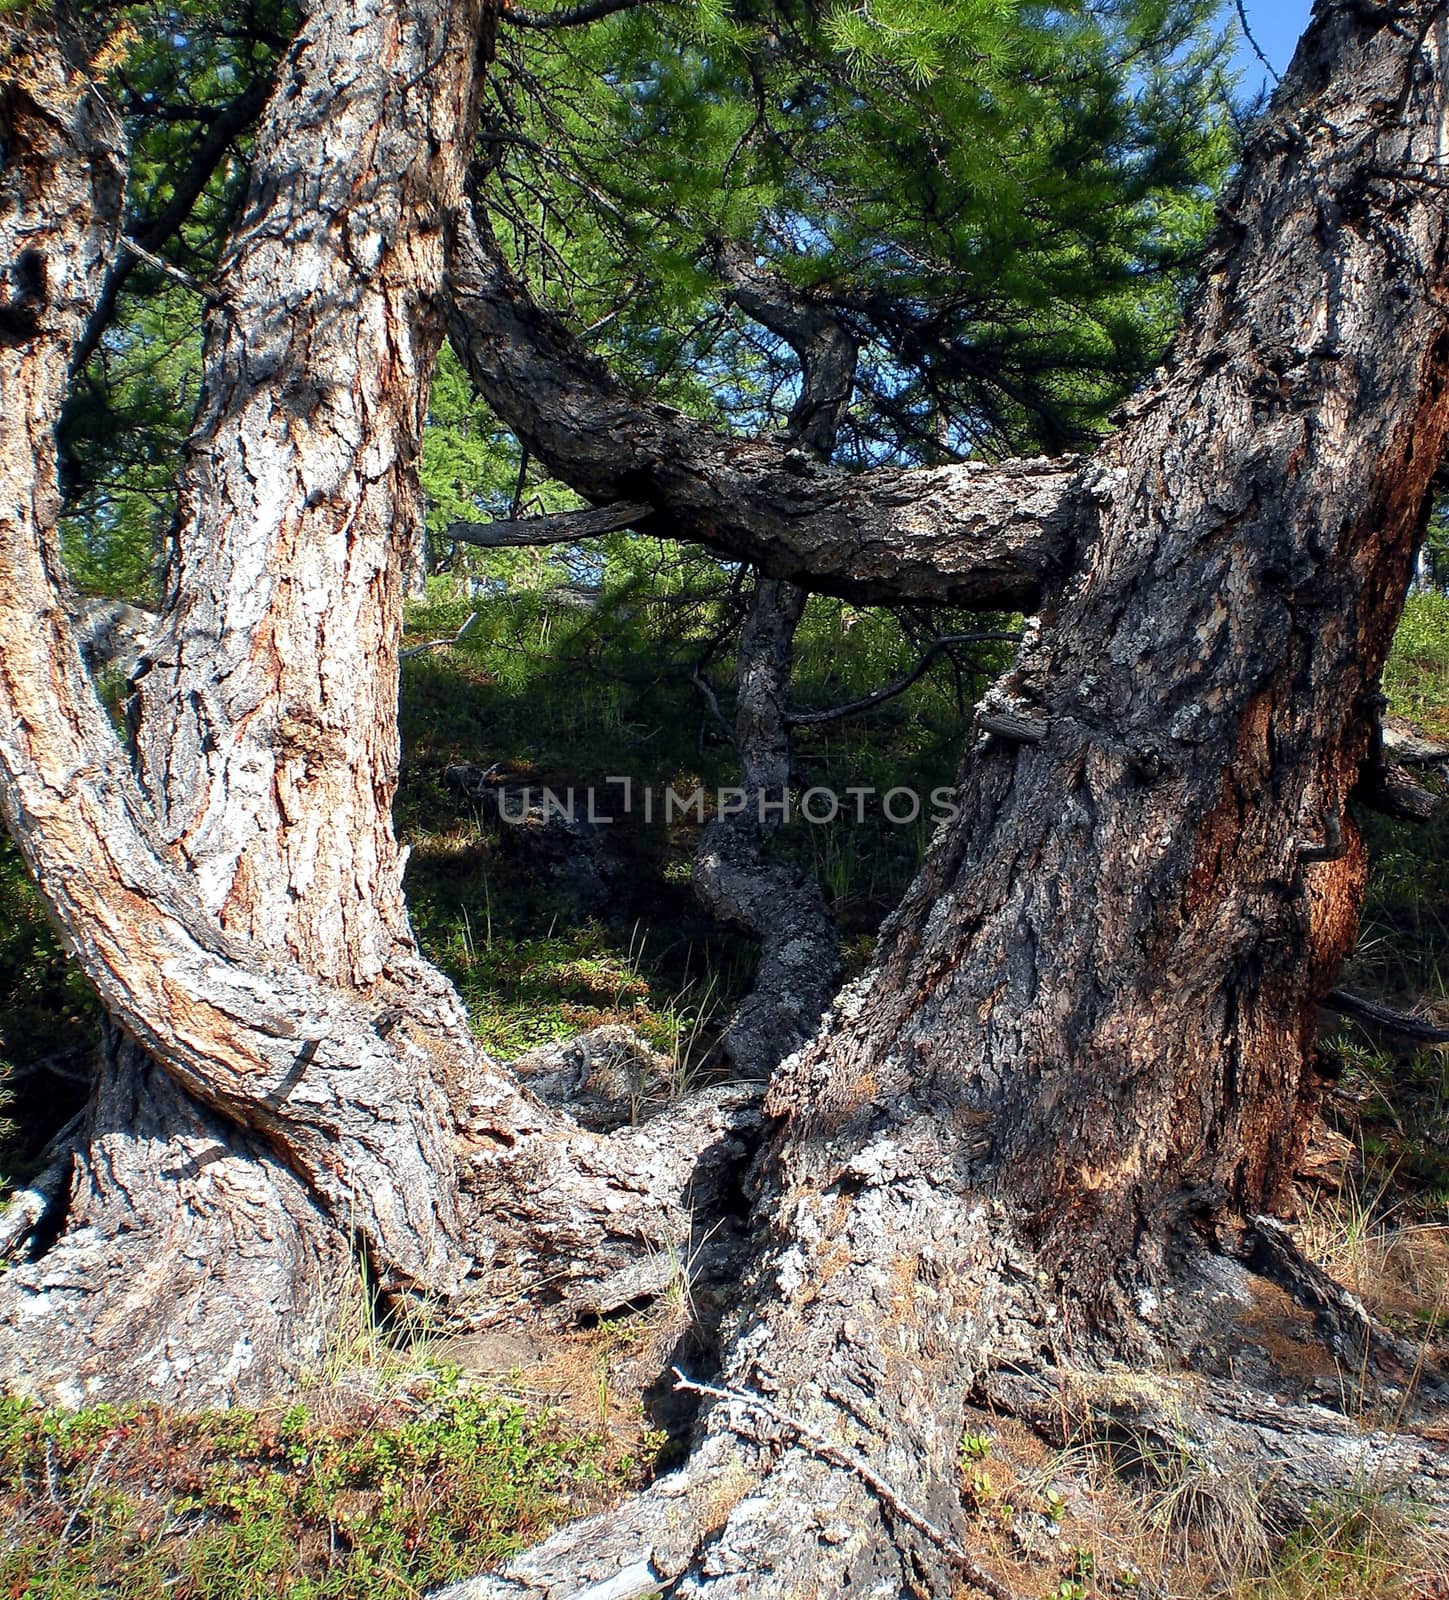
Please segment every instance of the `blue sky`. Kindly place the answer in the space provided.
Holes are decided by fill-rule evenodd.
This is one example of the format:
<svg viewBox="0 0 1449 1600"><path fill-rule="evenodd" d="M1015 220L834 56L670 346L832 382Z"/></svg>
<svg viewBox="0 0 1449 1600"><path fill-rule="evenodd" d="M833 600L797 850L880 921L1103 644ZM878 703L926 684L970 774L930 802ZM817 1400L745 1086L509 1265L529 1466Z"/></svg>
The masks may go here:
<svg viewBox="0 0 1449 1600"><path fill-rule="evenodd" d="M1311 9L1311 0L1244 0L1244 8L1255 39L1275 69L1281 74L1290 60L1298 39L1306 26ZM1243 71L1242 88L1250 92L1266 79L1266 74L1250 46L1243 40L1234 15L1232 0L1226 0L1231 25L1239 37L1237 60Z"/></svg>

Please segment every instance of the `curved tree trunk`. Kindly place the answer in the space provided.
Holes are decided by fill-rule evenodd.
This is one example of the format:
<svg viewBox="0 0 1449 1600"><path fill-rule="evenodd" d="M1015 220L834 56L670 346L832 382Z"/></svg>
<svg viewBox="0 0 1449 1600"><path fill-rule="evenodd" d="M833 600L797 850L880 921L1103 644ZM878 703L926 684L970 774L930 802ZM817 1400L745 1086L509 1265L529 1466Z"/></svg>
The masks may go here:
<svg viewBox="0 0 1449 1600"><path fill-rule="evenodd" d="M791 737L787 717L793 669L794 638L807 601L807 592L790 582L757 574L737 648L735 740L740 759L741 809L711 821L694 855L693 882L698 897L715 916L744 930L760 942L760 959L753 987L728 1021L721 1046L740 1076L766 1081L778 1063L814 1033L838 986L841 972L837 929L819 883L767 857L768 840L779 829L792 778ZM721 246L718 261L735 305L790 344L801 364L801 388L783 435L796 450L827 462L853 392L858 346L833 309L817 306L776 276L755 267L743 250Z"/></svg>
<svg viewBox="0 0 1449 1600"><path fill-rule="evenodd" d="M761 946L754 986L729 1019L721 1043L726 1056L741 1077L766 1081L778 1063L814 1033L838 986L841 973L835 924L819 884L786 862L770 862L766 856L769 837L778 830L791 788L791 747L786 715L792 675L794 635L806 602L805 592L793 584L759 575L738 642L738 698L734 733L742 767L737 782L742 798L739 808L710 821L692 859L692 881L697 897L713 915L755 937Z"/></svg>
<svg viewBox="0 0 1449 1600"><path fill-rule="evenodd" d="M483 7L467 0L423 21L359 2L305 24L263 128L247 218L222 278L227 302L212 314L203 407L192 446L179 576L140 707L141 790L87 677L69 617L54 530L58 506L53 435L68 369L118 237L124 167L117 124L54 27L3 57L24 64L3 81L6 195L0 237L8 290L0 346L0 774L7 817L64 937L116 1024L58 1216L41 1231L60 1235L0 1278L0 1368L9 1384L70 1400L148 1396L195 1405L276 1394L313 1362L357 1250L383 1287L446 1301L476 1321L545 1297L565 1319L634 1299L642 1266L696 1245L693 1204L734 1190L759 1114L749 1096L719 1094L661 1120L657 1142L596 1139L524 1094L474 1051L456 994L416 953L406 920L391 821L400 571L391 508L412 514L414 457L441 326L435 299L444 227L468 146ZM518 1280L550 1248L568 1249L567 1271Z"/></svg>
<svg viewBox="0 0 1449 1600"><path fill-rule="evenodd" d="M1406 587L1449 427L1449 223L1436 175L1449 128L1449 14L1424 0L1390 10L1324 4L1251 148L1204 283L1164 367L1083 476L1097 524L1072 575L1052 586L1017 663L987 699L978 743L959 791L960 811L886 929L874 968L839 997L828 1030L775 1076L759 1248L725 1361L725 1383L740 1396L715 1405L692 1463L617 1514L567 1532L465 1594L572 1593L582 1579L632 1573L611 1594L791 1595L949 1593L961 1578L992 1588L961 1551L957 1451L967 1400L1004 1372L1093 1374L1170 1353L1217 1225L1272 1205L1289 1177L1311 1104L1312 1017L1356 928L1364 855L1345 810L1369 733L1366 713ZM1310 1410L1293 1447L1352 1481L1367 1463L1405 1469L1445 1522L1443 1446L1364 1435ZM1283 1434L1239 1402L1226 1447L1273 1459ZM1232 1401L1208 1389L1196 1402L1205 1414Z"/></svg>

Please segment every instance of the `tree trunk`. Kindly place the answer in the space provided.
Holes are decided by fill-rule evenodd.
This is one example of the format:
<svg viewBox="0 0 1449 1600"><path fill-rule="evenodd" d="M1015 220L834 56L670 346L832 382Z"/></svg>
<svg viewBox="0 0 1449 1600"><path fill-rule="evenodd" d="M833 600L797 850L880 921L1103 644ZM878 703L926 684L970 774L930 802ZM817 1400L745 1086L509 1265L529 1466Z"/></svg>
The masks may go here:
<svg viewBox="0 0 1449 1600"><path fill-rule="evenodd" d="M958 793L960 811L889 923L872 970L839 997L827 1032L777 1073L765 1107L772 1124L757 1254L724 1366L727 1387L690 1464L614 1516L569 1531L510 1568L518 1583L555 1597L622 1570L619 1597L671 1583L673 1595L948 1594L962 1577L991 1588L962 1552L957 1450L967 1401L977 1391L1012 1398L997 1374L1074 1372L1080 1392L1111 1398L1110 1363L1129 1360L1170 1411L1173 1384L1150 1375L1201 1307L1202 1262L1231 1218L1273 1207L1291 1174L1314 1094L1308 1061L1317 1006L1355 932L1365 857L1346 808L1369 733L1368 711L1412 566L1449 427L1449 227L1437 173L1449 123L1445 8L1427 0L1392 10L1323 4L1248 157L1199 293L1164 366L1085 474L1097 525L1072 574L1051 586L1016 664L987 697L978 738ZM1443 1447L1367 1435L1311 1412L1299 1435L1305 1462L1334 1457L1346 1483L1369 1464L1410 1470L1445 1521ZM1237 1400L1238 1420L1214 1435L1247 1458L1283 1447ZM515 1592L501 1580L458 1593Z"/></svg>
<svg viewBox="0 0 1449 1600"><path fill-rule="evenodd" d="M778 1063L814 1033L839 984L841 969L837 931L819 882L766 856L769 838L778 831L792 786L792 745L788 715L796 632L809 597L796 585L758 573L737 645L735 741L740 760L741 808L713 819L694 854L692 881L697 895L713 914L759 940L760 958L753 987L729 1019L721 1043L727 1058L741 1077L767 1080ZM828 461L853 392L858 344L831 308L817 306L774 274L757 269L744 251L721 245L717 258L734 304L789 343L801 363L801 391L784 428L785 441L819 461Z"/></svg>
<svg viewBox="0 0 1449 1600"><path fill-rule="evenodd" d="M280 1188L276 1158L233 1138L132 1048L113 1051L78 1162L68 1234L46 1261L8 1286L34 1345L38 1319L71 1331L88 1347L75 1364L84 1379L130 1386L155 1367L144 1341L123 1363L104 1337L110 1306L97 1318L73 1292L75 1240L106 1240L102 1282L148 1281L152 1315L181 1353L156 1387L175 1395L172 1374L201 1368L218 1347L208 1325L188 1347L196 1261L207 1263L208 1301L242 1328L260 1323L285 1356L314 1352L318 1270L298 1270L298 1244L336 1291L351 1231L386 1282L455 1293L471 1262L461 1235L451 1089L468 1090L469 1032L455 994L418 959L408 925L390 813L398 759L396 703L404 531L420 520L415 462L438 343L444 226L458 198L472 132L487 6L461 0L433 16L368 4L311 11L286 62L262 123L243 218L217 274L221 297L208 313L202 394L183 476L176 568L138 696L137 769L160 834L145 849L184 870L203 916L262 963L283 962L374 1017L370 1047L382 1069L332 1149L292 1140ZM301 1108L319 1094L309 1074L323 1041L303 1029L280 1073L231 1086L240 1101ZM159 1129L184 1145L189 1132L225 1155L228 1177L156 1149ZM146 984L123 960L117 977L135 993ZM206 1217L238 1236L221 1251Z"/></svg>
<svg viewBox="0 0 1449 1600"><path fill-rule="evenodd" d="M192 444L177 579L141 699L141 792L81 664L57 551L54 429L68 369L117 240L124 168L117 124L54 28L4 55L5 210L0 215L0 260L6 267L0 432L0 767L7 818L67 943L117 1023L57 1216L23 1218L35 1255L0 1277L0 1368L10 1385L70 1400L148 1396L194 1405L274 1395L314 1362L357 1252L385 1290L425 1294L478 1321L533 1295L567 1319L634 1298L642 1264L694 1246L692 1195L707 1207L734 1190L759 1112L750 1095L717 1095L660 1120L657 1141L594 1139L524 1094L473 1050L458 997L415 953L401 896L401 861L391 832L400 569L392 508L414 509L413 460L441 324L435 299L443 229L468 147L483 7L466 0L430 21L363 5L311 16L289 58L260 137L251 198L209 327L203 407ZM568 1239L568 1269L519 1283L524 1266Z"/></svg>
<svg viewBox="0 0 1449 1600"><path fill-rule="evenodd" d="M760 943L760 960L753 987L728 1020L721 1043L727 1058L741 1077L766 1081L777 1064L815 1031L839 984L840 966L835 925L819 884L789 864L765 859L768 838L778 830L791 788L790 740L786 716L792 675L794 635L807 598L801 588L758 575L738 644L738 700L734 733L741 763L739 808L712 820L700 840L692 864L692 882L698 898L712 914L754 936Z"/></svg>

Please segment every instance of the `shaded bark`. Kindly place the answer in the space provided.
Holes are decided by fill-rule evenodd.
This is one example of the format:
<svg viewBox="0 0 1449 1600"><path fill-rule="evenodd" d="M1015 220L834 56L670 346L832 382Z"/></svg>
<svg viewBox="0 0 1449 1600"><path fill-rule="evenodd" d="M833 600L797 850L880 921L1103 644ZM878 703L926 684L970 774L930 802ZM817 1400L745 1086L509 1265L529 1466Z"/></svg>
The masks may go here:
<svg viewBox="0 0 1449 1600"><path fill-rule="evenodd" d="M1269 1210L1292 1172L1314 1096L1306 1062L1318 1004L1355 932L1364 856L1349 822L1330 852L1328 819L1341 817L1369 736L1365 714L1409 578L1449 425L1449 221L1433 179L1449 127L1449 19L1441 2L1394 8L1322 4L1270 114L1255 135L1200 290L1163 368L1097 458L1097 530L1074 573L1047 589L1039 622L988 704L1032 723L1031 742L983 733L959 789L960 811L887 927L873 969L839 998L826 1033L776 1073L757 1255L723 1366L726 1386L761 1394L815 1433L861 1453L914 1511L963 1539L956 1452L967 1400L1003 1373L1096 1372L1173 1353L1173 1294L1220 1219ZM561 1594L642 1563L670 1594L951 1593L959 1575L948 1556L854 1475L719 1402L691 1463L615 1516L562 1534L508 1569L516 1582L464 1591ZM1301 1445L1315 1485L1354 1475L1378 1451L1445 1513L1443 1444L1369 1436L1306 1408L1283 1434L1266 1408L1209 1394L1202 1410L1238 1422L1200 1430L1207 1447L1278 1461Z"/></svg>

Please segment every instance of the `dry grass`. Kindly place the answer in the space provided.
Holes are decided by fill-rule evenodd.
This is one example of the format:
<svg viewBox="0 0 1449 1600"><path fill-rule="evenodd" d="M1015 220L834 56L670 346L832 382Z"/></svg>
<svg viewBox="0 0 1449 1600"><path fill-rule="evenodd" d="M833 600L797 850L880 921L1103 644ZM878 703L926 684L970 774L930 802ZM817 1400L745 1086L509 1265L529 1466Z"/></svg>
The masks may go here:
<svg viewBox="0 0 1449 1600"><path fill-rule="evenodd" d="M1116 1427L1110 1438L1082 1430L1068 1449L1052 1449L1021 1424L981 1415L970 1419L962 1455L962 1497L977 1519L971 1542L1014 1593L1036 1600L1107 1600L1108 1596L1148 1595L1154 1600L1449 1600L1449 1541L1426 1529L1412 1501L1412 1486L1361 1484L1316 1510L1306 1524L1289 1530L1273 1524L1260 1485L1246 1472Z"/></svg>
<svg viewBox="0 0 1449 1600"><path fill-rule="evenodd" d="M1411 1219L1388 1196L1388 1184L1368 1190L1349 1182L1338 1193L1312 1195L1305 1205L1299 1229L1301 1246L1333 1279L1358 1297L1371 1314L1418 1344L1424 1360L1442 1360L1441 1346L1449 1321L1449 1222Z"/></svg>

